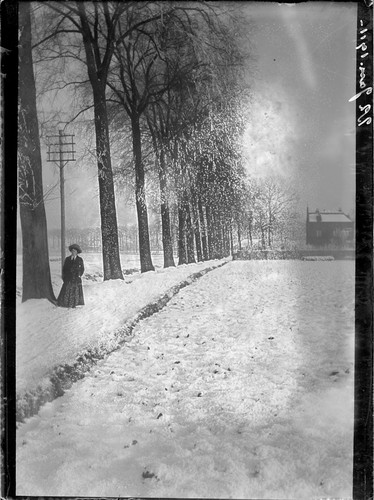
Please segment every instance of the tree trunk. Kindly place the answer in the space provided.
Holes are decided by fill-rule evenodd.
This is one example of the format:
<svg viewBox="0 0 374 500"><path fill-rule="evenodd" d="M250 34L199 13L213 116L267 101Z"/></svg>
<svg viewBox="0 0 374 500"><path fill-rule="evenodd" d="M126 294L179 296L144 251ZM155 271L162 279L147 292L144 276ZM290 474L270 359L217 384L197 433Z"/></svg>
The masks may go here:
<svg viewBox="0 0 374 500"><path fill-rule="evenodd" d="M191 213L189 204L187 200L186 201L185 205L186 219L186 226L187 248L187 259L188 263L196 263L194 251L194 234L192 222L191 217Z"/></svg>
<svg viewBox="0 0 374 500"><path fill-rule="evenodd" d="M207 228L209 258L211 259L215 258L214 243L214 236L213 219L210 207L207 204L206 208Z"/></svg>
<svg viewBox="0 0 374 500"><path fill-rule="evenodd" d="M96 138L96 152L98 167L99 194L100 206L103 260L104 280L115 279L123 279L121 267L119 251L118 234L113 177L111 161L109 135L108 123L105 92L105 86L93 85L95 126Z"/></svg>
<svg viewBox="0 0 374 500"><path fill-rule="evenodd" d="M268 243L268 247L271 248L271 237L272 219L273 219L270 204L268 206Z"/></svg>
<svg viewBox="0 0 374 500"><path fill-rule="evenodd" d="M230 250L232 257L234 254L234 250L233 239L232 228L232 224L230 224Z"/></svg>
<svg viewBox="0 0 374 500"><path fill-rule="evenodd" d="M230 235L228 227L227 222L225 222L223 228L223 253L224 257L227 257L230 253L230 238L229 240Z"/></svg>
<svg viewBox="0 0 374 500"><path fill-rule="evenodd" d="M162 230L162 236L164 259L164 268L171 267L175 266L173 254L173 248L171 234L170 213L168 201L167 190L166 169L165 158L165 154L163 150L161 150L160 155L159 176L161 199L161 208Z"/></svg>
<svg viewBox="0 0 374 500"><path fill-rule="evenodd" d="M107 67L101 66L99 69L99 52L98 40L93 38L90 30L87 13L83 2L76 2L81 24L81 30L86 57L87 71L93 92L96 142L96 153L98 168L99 194L101 221L102 245L104 280L115 279L123 279L119 253L118 234L113 177L111 161L108 122L105 91L110 57L107 61ZM109 37L107 44L108 54L113 52L113 41Z"/></svg>
<svg viewBox="0 0 374 500"><path fill-rule="evenodd" d="M182 205L180 201L178 208L178 258L179 256L178 265L188 264L187 263L186 239L185 228L185 213Z"/></svg>
<svg viewBox="0 0 374 500"><path fill-rule="evenodd" d="M217 221L216 229L218 248L218 258L223 258L224 254L224 239L225 237L224 232L224 228L222 222L222 218L218 216Z"/></svg>
<svg viewBox="0 0 374 500"><path fill-rule="evenodd" d="M142 273L155 270L152 263L149 237L148 216L145 195L145 178L141 147L141 137L139 117L134 114L131 121L132 123L133 149L135 164L135 188L136 204L138 220L138 225L139 247L141 271Z"/></svg>
<svg viewBox="0 0 374 500"><path fill-rule="evenodd" d="M241 242L241 233L240 226L240 222L238 219L237 224L237 229L238 245L238 250L240 251L242 249Z"/></svg>
<svg viewBox="0 0 374 500"><path fill-rule="evenodd" d="M264 230L261 226L261 241L262 249L265 249L266 248L265 235Z"/></svg>
<svg viewBox="0 0 374 500"><path fill-rule="evenodd" d="M20 57L19 72L19 145L19 196L23 249L23 283L22 300L45 298L53 302L56 300L53 291L50 273L47 226L44 202L42 175L42 166L36 103L36 94L31 45L31 25L30 2L21 2L19 8L20 44L19 53Z"/></svg>
<svg viewBox="0 0 374 500"><path fill-rule="evenodd" d="M232 248L231 244L232 240L232 236L231 225L227 223L226 229L227 227L226 245L226 256L230 256L232 253Z"/></svg>
<svg viewBox="0 0 374 500"><path fill-rule="evenodd" d="M198 209L200 222L201 232L201 239L203 251L203 259L205 260L209 260L209 255L207 237L207 230L204 215L203 206L201 201L199 199L198 205Z"/></svg>
<svg viewBox="0 0 374 500"><path fill-rule="evenodd" d="M203 261L202 249L201 238L201 234L200 230L199 219L197 211L197 208L195 200L194 201L191 207L192 210L193 224L195 240L196 249L197 261L199 262Z"/></svg>
<svg viewBox="0 0 374 500"><path fill-rule="evenodd" d="M218 214L213 212L212 216L213 238L213 258L218 259L222 257L222 229L220 225L220 218Z"/></svg>

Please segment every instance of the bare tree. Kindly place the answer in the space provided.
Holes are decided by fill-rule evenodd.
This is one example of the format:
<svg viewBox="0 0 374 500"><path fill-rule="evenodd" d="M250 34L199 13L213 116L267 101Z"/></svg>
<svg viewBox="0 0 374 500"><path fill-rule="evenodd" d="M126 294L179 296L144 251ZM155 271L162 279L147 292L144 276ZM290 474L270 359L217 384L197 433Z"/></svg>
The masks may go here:
<svg viewBox="0 0 374 500"><path fill-rule="evenodd" d="M98 27L99 21L98 6L94 4L94 22L92 30L89 21L89 17L84 3L76 2L80 23L79 28L82 35L86 56L87 70L93 93L96 139L96 150L98 166L99 191L101 215L102 243L104 276L104 280L111 279L123 278L120 262L114 188L110 149L109 133L105 94L108 71L114 48L114 29L121 11L117 4L112 14L109 10L109 5L104 2L102 6L107 33L104 55L101 54L101 48L98 40L100 32Z"/></svg>
<svg viewBox="0 0 374 500"><path fill-rule="evenodd" d="M160 190L160 208L162 225L161 223L162 236L164 259L164 267L171 267L175 266L173 254L173 250L171 232L170 212L168 191L167 174L167 150L164 143L162 131L164 130L162 123L162 115L157 117L155 110L153 110L153 121L148 114L148 125L152 139L155 156L155 162L158 173ZM155 125L158 120L159 117L161 128L158 129Z"/></svg>
<svg viewBox="0 0 374 500"><path fill-rule="evenodd" d="M183 119L183 106L187 108L190 103L188 89L193 85L192 76L196 77L196 72L200 63L194 53L193 39L197 34L190 31L177 16L169 16L164 22L159 35L159 50L163 55L155 64L158 72L159 92L157 99L152 100L146 112L147 123L151 134L156 158L160 185L162 232L164 251L164 260L167 265L174 265L171 233L169 199L170 195L170 180L173 176L173 166L176 172L180 172L180 165L177 159L177 143L183 130L188 130L189 122ZM188 197L184 194L184 209L180 201L179 212L179 263L194 262L194 257L191 236L192 225L190 219ZM197 238L198 259L201 260L199 241ZM185 243L185 232L189 228L189 238ZM197 229L198 225L194 223L193 228Z"/></svg>
<svg viewBox="0 0 374 500"><path fill-rule="evenodd" d="M44 5L56 14L49 27L49 32L44 32L42 39L36 44L45 46L44 61L48 60L53 61L57 59L67 62L72 60L85 66L92 91L96 140L96 155L98 171L99 192L101 223L104 280L123 278L120 261L118 239L118 232L110 148L109 133L105 94L107 76L114 48L114 39L115 27L120 15L128 6L120 3L94 2L49 2ZM62 86L84 84L83 80L79 82L67 82Z"/></svg>
<svg viewBox="0 0 374 500"><path fill-rule="evenodd" d="M23 249L23 284L22 301L34 298L46 298L54 303L55 299L51 281L49 262L47 227L44 203L42 176L42 165L40 148L39 131L36 103L36 95L31 44L31 18L29 2L21 2L19 7L20 44L19 53L19 140L18 146L19 156L19 196Z"/></svg>
<svg viewBox="0 0 374 500"><path fill-rule="evenodd" d="M160 97L165 90L164 82L160 82L159 73L159 67L156 63L163 59L159 46L160 42L159 23L174 11L174 7L167 6L164 13L162 4L149 3L141 8L129 10L118 24L118 41L115 51L116 63L112 67L111 77L108 83L113 92L113 100L116 99L131 122L135 180L135 197L138 220L139 242L141 271L146 272L154 269L151 257L149 236L148 217L145 188L145 172L142 148L143 143L141 121L150 103ZM165 254L165 265L173 265L172 250L168 240L164 238ZM137 26L127 38L123 36L129 25ZM157 149L159 165L163 162L163 151ZM157 147L155 131L154 126L151 130L154 146ZM164 179L160 169L160 182L164 183ZM163 222L166 223L164 206Z"/></svg>
<svg viewBox="0 0 374 500"><path fill-rule="evenodd" d="M284 180L274 177L269 177L257 181L251 180L250 185L251 197L249 201L250 210L253 215L253 226L261 240L261 246L271 248L276 240L282 242L287 229L293 222L295 215L295 204L297 197L293 190Z"/></svg>

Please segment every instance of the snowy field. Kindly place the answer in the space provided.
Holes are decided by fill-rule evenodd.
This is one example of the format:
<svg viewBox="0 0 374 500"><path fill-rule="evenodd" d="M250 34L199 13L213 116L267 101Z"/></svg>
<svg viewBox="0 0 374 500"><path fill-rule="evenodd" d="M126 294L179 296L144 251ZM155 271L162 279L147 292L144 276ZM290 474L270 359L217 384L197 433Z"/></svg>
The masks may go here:
<svg viewBox="0 0 374 500"><path fill-rule="evenodd" d="M288 261L234 261L207 274L178 293L162 311L139 323L131 341L102 361L83 379L79 381L62 397L44 406L38 414L19 426L17 437L17 495L48 496L98 496L236 498L351 498L353 421L354 261L316 262ZM125 300L120 304L119 291L129 285L116 283L86 284L87 308L102 307L93 287L105 288L105 295L116 298L117 311L129 307ZM146 288L156 287L158 273L149 273L132 281L134 291L143 278ZM78 318L82 310L64 311L64 321L72 313L79 328L85 328ZM50 306L48 313L52 326L59 311Z"/></svg>

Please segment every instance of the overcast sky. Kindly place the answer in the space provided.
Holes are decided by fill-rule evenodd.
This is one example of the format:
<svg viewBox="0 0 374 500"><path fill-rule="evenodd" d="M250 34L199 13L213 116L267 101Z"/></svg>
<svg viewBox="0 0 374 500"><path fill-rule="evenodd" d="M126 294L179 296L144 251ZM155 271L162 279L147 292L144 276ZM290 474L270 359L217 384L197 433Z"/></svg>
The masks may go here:
<svg viewBox="0 0 374 500"><path fill-rule="evenodd" d="M355 93L356 3L308 2L292 5L248 1L237 4L248 19L249 37L251 41L253 60L250 64L248 76L252 91L251 117L244 138L246 166L249 173L256 176L281 175L291 181L300 198L299 208L302 213L308 204L310 209L327 209L351 212L354 207L355 183L355 104L348 101ZM79 165L71 163L66 167L66 227L85 227L99 225L99 215L96 165L93 161L91 170L84 169ZM57 188L46 205L49 228L59 227L59 193ZM44 163L44 181L49 187L58 181L57 168L49 163ZM129 220L129 210L118 196L118 221L120 225Z"/></svg>
<svg viewBox="0 0 374 500"><path fill-rule="evenodd" d="M248 2L245 9L248 16L255 21L256 29L253 36L255 54L257 58L253 86L254 95L253 120L249 125L245 139L248 160L247 167L250 172L263 173L280 173L291 179L300 196L300 206L305 207L335 210L339 208L349 211L354 207L355 185L355 104L348 101L355 93L356 3L307 2L290 6L285 4Z"/></svg>

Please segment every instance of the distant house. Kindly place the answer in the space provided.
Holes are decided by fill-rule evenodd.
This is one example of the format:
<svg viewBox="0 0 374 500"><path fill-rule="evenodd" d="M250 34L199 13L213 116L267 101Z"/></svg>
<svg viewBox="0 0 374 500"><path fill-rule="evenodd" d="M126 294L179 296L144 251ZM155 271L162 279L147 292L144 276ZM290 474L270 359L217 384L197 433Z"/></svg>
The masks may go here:
<svg viewBox="0 0 374 500"><path fill-rule="evenodd" d="M306 231L306 243L315 246L324 246L330 244L345 245L353 242L354 232L354 222L345 214L340 209L336 212L319 211L317 208L314 212L309 212L309 208L307 206Z"/></svg>

